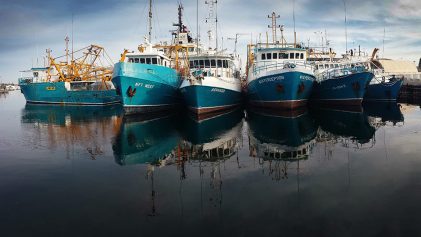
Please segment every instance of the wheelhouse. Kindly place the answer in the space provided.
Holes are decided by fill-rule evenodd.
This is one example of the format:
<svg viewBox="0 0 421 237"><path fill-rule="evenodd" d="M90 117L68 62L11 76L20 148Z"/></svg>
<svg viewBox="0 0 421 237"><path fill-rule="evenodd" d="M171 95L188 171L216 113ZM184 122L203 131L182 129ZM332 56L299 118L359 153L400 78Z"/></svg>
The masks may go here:
<svg viewBox="0 0 421 237"><path fill-rule="evenodd" d="M235 65L231 57L226 56L208 55L210 56L205 56L189 57L189 65L191 70L195 71L199 70L203 71L203 76L208 77L212 76L219 77L232 77L235 71Z"/></svg>
<svg viewBox="0 0 421 237"><path fill-rule="evenodd" d="M127 62L130 63L150 64L151 65L158 65L166 67L170 67L171 66L170 59L163 55L157 54L129 54L131 55L127 55Z"/></svg>

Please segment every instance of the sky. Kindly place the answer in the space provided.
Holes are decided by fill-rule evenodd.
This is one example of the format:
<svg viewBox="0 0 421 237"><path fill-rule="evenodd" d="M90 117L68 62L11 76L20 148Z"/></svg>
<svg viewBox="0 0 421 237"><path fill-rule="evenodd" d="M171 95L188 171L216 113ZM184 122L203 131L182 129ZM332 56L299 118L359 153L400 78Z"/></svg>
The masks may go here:
<svg viewBox="0 0 421 237"><path fill-rule="evenodd" d="M298 41L311 46L320 46L323 38L327 37L331 47L339 54L345 53L345 47L357 49L360 44L361 49L369 53L376 47L381 49L379 55L388 58L409 60L418 62L421 56L421 0L345 0L347 23L347 45L345 38L345 21L344 0L218 0L218 29L221 48L223 36L223 47L230 51L234 51L234 41L226 39L234 37L236 33L242 34L237 45L238 51L244 58L246 54L246 45L252 41L259 40L259 33L263 42L266 40L266 31L271 38L268 15L274 12L280 16L277 23L284 26L284 34L288 42L293 42L293 10L295 5L295 23ZM72 14L73 16L73 42L75 50L91 44L102 45L115 63L124 49L136 49L147 33L147 24L148 0L0 0L0 82L17 82L19 71L28 69L34 66L43 66L46 48L52 49L53 56L62 56L65 52L65 37L72 35ZM181 0L153 0L153 42L169 41L171 37L170 30L175 29L171 24L177 21L177 7ZM197 0L182 0L185 24L189 27L194 38L196 37L196 12ZM202 43L208 44L206 33L209 27L205 22L209 12L204 0L199 0L199 24Z"/></svg>

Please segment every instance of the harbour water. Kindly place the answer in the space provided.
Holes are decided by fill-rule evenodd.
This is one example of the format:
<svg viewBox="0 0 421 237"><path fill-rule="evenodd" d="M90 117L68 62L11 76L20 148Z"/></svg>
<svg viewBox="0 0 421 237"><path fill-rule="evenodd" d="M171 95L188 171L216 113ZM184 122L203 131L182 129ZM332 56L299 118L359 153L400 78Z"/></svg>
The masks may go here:
<svg viewBox="0 0 421 237"><path fill-rule="evenodd" d="M301 111L293 115L271 114L266 111L259 112L235 111L198 123L188 116L175 116L168 114L159 119L154 117L123 117L120 106L101 107L70 107L25 105L25 99L17 90L0 97L0 236L252 236L421 236L421 206L418 202L421 198L421 111L418 105L369 104L361 111L321 110Z"/></svg>

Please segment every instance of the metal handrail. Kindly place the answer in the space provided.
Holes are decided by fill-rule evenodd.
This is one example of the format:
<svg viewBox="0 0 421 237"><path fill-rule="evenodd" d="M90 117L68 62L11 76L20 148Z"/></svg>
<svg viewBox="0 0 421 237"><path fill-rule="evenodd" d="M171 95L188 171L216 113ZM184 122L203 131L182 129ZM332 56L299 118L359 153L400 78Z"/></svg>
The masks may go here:
<svg viewBox="0 0 421 237"><path fill-rule="evenodd" d="M363 72L367 72L371 70L366 69L363 67L355 67L353 68L336 68L330 69L321 73L316 75L316 78L319 80L333 79L338 78L344 76L350 75L356 73Z"/></svg>
<svg viewBox="0 0 421 237"><path fill-rule="evenodd" d="M253 74L255 75L261 72L262 71L269 71L273 70L290 68L294 68L298 66L310 69L311 70L313 70L314 66L312 64L308 63L305 61L282 61L280 62L271 63L269 64L265 64L261 66L255 67L253 70Z"/></svg>

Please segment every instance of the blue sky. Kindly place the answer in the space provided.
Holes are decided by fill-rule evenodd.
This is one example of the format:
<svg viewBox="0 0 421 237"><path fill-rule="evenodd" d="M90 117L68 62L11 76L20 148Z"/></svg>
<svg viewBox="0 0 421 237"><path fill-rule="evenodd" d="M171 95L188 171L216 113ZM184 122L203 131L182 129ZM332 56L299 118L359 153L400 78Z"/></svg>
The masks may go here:
<svg viewBox="0 0 421 237"><path fill-rule="evenodd" d="M16 82L19 75L18 71L27 69L37 64L42 66L46 48L52 48L54 56L64 55L64 37L71 34L72 14L74 15L74 48L81 48L90 44L98 44L104 46L115 62L124 48L134 49L141 43L146 32L147 0L99 0L95 1L77 0L0 0L0 80L4 82ZM418 61L421 56L421 0L346 0L348 24L348 48L361 48L369 52L375 47L382 49L383 30L386 29L385 52L379 54L389 58ZM255 41L260 32L265 39L265 32L270 30L266 27L270 23L267 15L274 11L281 16L278 23L285 25L285 35L288 41L293 42L293 0L263 0L255 1L233 0L218 0L219 29L220 37L232 37L237 33L252 34ZM296 29L298 40L307 44L309 39L312 46L320 45L321 37L314 32L327 32L328 39L336 52L343 53L345 49L344 6L342 0L295 0ZM153 37L155 42L169 40L173 22L177 20L177 0L154 0L154 10ZM196 0L183 0L185 21L195 37L196 33ZM207 27L204 20L207 15L207 9L203 0L199 0L199 22L203 43L207 43L206 35ZM251 36L240 36L238 51L244 55ZM224 40L224 49L233 50L234 46L233 41Z"/></svg>

